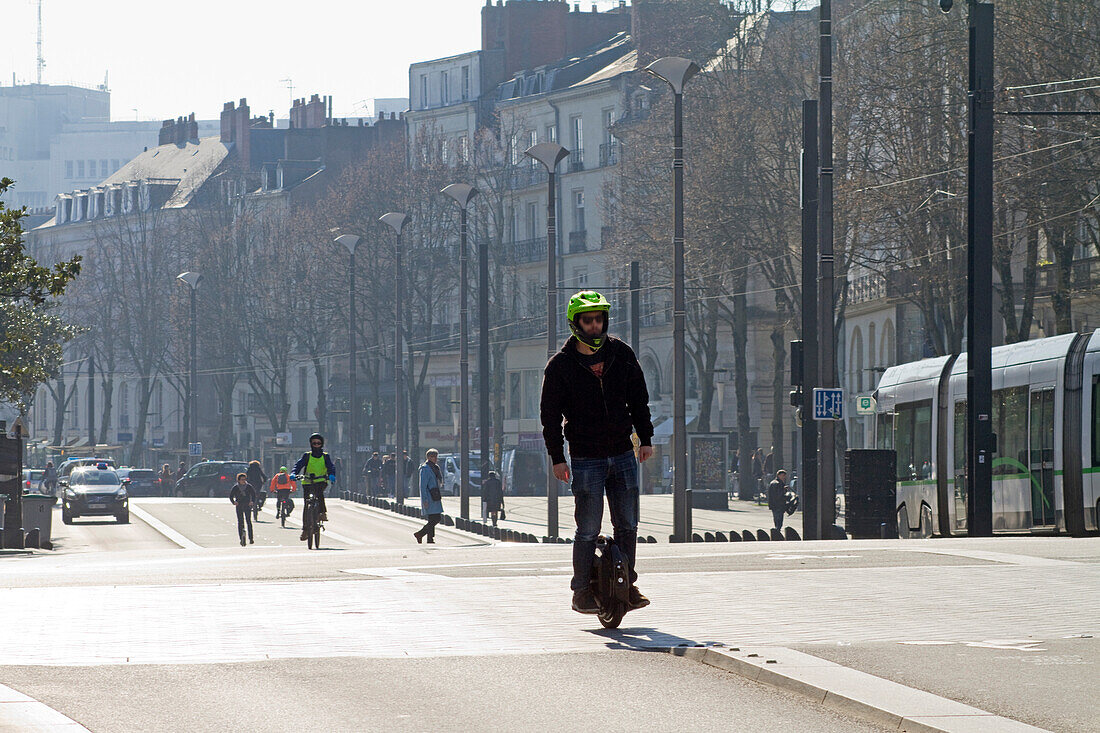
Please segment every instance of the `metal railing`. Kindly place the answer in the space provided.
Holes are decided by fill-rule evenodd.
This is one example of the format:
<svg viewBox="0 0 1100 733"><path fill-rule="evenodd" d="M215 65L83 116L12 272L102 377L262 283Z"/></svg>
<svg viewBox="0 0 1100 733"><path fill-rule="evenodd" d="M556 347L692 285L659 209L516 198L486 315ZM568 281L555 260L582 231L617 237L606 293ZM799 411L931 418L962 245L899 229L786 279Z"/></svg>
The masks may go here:
<svg viewBox="0 0 1100 733"><path fill-rule="evenodd" d="M575 150L570 153L569 160L569 168L570 172L574 172L583 171L585 168L583 150Z"/></svg>
<svg viewBox="0 0 1100 733"><path fill-rule="evenodd" d="M611 141L600 145L599 153L600 159L600 166L603 167L617 164L619 161L619 145L618 141Z"/></svg>
<svg viewBox="0 0 1100 733"><path fill-rule="evenodd" d="M587 246L587 234L586 230L578 230L569 233L568 254L582 253L588 251Z"/></svg>
<svg viewBox="0 0 1100 733"><path fill-rule="evenodd" d="M513 242L510 247L511 257L511 261L515 264L535 262L541 260L545 260L547 253L547 242L546 237L540 237L538 238L520 240Z"/></svg>

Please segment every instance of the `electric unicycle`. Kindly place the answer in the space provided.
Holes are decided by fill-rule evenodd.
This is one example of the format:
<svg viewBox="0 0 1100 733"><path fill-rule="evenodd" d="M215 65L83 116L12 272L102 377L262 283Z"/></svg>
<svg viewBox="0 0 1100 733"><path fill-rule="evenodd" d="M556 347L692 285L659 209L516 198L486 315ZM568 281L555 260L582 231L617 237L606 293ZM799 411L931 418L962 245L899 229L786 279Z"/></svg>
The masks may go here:
<svg viewBox="0 0 1100 733"><path fill-rule="evenodd" d="M629 610L628 601L630 588L629 565L627 559L613 539L601 535L597 539L596 551L591 579L591 588L599 609L598 618L603 628L618 628L625 613Z"/></svg>

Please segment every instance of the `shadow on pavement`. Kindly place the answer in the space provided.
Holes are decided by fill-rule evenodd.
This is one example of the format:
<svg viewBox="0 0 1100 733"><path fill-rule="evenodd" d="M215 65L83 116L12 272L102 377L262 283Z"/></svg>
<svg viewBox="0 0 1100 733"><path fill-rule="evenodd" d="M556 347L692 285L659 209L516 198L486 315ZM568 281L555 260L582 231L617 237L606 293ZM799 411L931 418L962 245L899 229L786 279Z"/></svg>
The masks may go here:
<svg viewBox="0 0 1100 733"><path fill-rule="evenodd" d="M586 630L591 634L609 639L606 645L609 650L652 651L664 651L668 648L682 645L691 646L697 646L702 643L647 627L628 627L615 629L594 629Z"/></svg>

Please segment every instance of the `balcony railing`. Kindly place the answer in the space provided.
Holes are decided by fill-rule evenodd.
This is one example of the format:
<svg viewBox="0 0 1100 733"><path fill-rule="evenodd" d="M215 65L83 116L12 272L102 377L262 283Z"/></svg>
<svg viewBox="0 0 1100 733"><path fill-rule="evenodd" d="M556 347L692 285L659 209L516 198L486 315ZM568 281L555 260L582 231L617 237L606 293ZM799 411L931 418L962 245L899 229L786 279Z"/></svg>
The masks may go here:
<svg viewBox="0 0 1100 733"><path fill-rule="evenodd" d="M572 254L587 252L587 234L586 230L573 231L569 234L568 253Z"/></svg>
<svg viewBox="0 0 1100 733"><path fill-rule="evenodd" d="M611 142L600 144L599 154L600 156L600 166L603 167L612 165L616 165L619 161L619 144L616 140Z"/></svg>
<svg viewBox="0 0 1100 733"><path fill-rule="evenodd" d="M855 305L885 298L887 293L885 278L877 274L863 275L852 282L850 293L850 304Z"/></svg>
<svg viewBox="0 0 1100 733"><path fill-rule="evenodd" d="M570 153L569 160L569 168L570 172L574 172L583 171L585 168L583 150L575 150Z"/></svg>
<svg viewBox="0 0 1100 733"><path fill-rule="evenodd" d="M532 165L520 164L507 171L505 184L509 190L518 190L533 187L546 181L546 174L541 166L536 167Z"/></svg>
<svg viewBox="0 0 1100 733"><path fill-rule="evenodd" d="M547 256L547 241L545 237L530 239L516 241L512 243L510 250L512 254L511 260L513 264L518 264L534 262L541 260L545 260Z"/></svg>

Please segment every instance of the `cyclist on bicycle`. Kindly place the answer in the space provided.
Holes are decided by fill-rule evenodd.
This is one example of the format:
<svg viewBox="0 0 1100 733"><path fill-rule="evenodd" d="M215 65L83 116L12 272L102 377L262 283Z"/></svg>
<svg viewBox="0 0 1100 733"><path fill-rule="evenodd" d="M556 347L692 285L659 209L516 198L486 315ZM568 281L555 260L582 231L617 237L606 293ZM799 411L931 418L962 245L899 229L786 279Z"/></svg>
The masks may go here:
<svg viewBox="0 0 1100 733"><path fill-rule="evenodd" d="M307 504L310 494L317 495L320 505L320 521L327 521L327 515L324 494L325 485L336 482L336 471L334 463L330 455L323 450L324 442L323 436L315 432L310 438L310 451L305 453L296 463L294 467L294 474L301 478L303 493L303 505ZM302 542L306 540L306 529L304 525L301 537Z"/></svg>
<svg viewBox="0 0 1100 733"><path fill-rule="evenodd" d="M279 471L271 480L269 488L269 493L277 497L276 505L277 513L284 512L285 516L288 516L292 510L292 505L290 500L290 496L297 488L294 480L289 474L286 466L282 466Z"/></svg>

